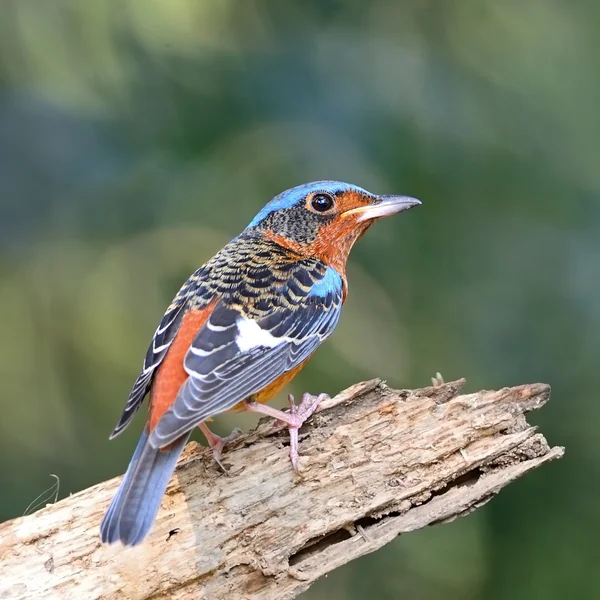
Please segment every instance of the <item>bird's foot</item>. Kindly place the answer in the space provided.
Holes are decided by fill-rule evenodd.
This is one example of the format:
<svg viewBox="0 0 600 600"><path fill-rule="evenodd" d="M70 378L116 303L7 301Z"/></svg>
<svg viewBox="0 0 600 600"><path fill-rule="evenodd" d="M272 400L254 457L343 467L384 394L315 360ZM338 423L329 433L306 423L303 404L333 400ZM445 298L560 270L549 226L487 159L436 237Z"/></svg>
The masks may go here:
<svg viewBox="0 0 600 600"><path fill-rule="evenodd" d="M219 436L211 431L205 422L203 422L198 426L204 435L212 451L214 460L226 474L227 470L224 466L221 461L222 452L226 445L230 443L240 436L242 432L239 428L235 428L228 436L224 437Z"/></svg>
<svg viewBox="0 0 600 600"><path fill-rule="evenodd" d="M272 417L288 425L290 436L290 457L294 471L299 472L298 430L311 415L315 412L322 401L330 397L326 394L321 394L315 396L305 392L299 405L295 404L294 397L290 394L288 397L290 405L290 412L285 412L257 402L246 401L245 406L247 410L267 415Z"/></svg>
<svg viewBox="0 0 600 600"><path fill-rule="evenodd" d="M307 419L315 412L322 401L330 397L326 394L322 394L315 396L308 393L303 393L300 404L296 405L292 394L288 395L288 399L290 404L290 410L289 415L296 418L296 424L287 422L290 436L290 458L294 469L297 473L299 470L298 430Z"/></svg>

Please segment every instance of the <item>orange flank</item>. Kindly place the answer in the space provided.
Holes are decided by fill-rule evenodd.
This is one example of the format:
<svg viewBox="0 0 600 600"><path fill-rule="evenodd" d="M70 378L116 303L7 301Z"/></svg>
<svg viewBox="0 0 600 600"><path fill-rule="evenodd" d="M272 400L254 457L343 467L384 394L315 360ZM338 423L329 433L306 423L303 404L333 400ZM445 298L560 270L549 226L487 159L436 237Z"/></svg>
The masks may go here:
<svg viewBox="0 0 600 600"><path fill-rule="evenodd" d="M307 359L292 369L284 373L261 391L254 395L254 400L260 403L265 403L269 401L291 381L301 370L309 359Z"/></svg>
<svg viewBox="0 0 600 600"><path fill-rule="evenodd" d="M165 412L174 402L181 387L186 380L188 376L183 367L185 356L198 332L202 327L210 315L216 303L216 300L202 310L190 310L184 316L178 331L171 345L156 374L150 396L150 431L152 431Z"/></svg>
<svg viewBox="0 0 600 600"><path fill-rule="evenodd" d="M297 366L281 375L259 392L253 395L250 399L260 403L265 403L269 401L291 381L301 370L306 364L310 357L309 357ZM244 409L243 404L239 403L231 410L235 411Z"/></svg>
<svg viewBox="0 0 600 600"><path fill-rule="evenodd" d="M175 400L180 389L188 377L183 366L185 356L197 334L209 317L217 301L201 310L193 310L185 314L174 340L156 374L150 396L150 417L149 421L150 431L152 431L160 419ZM309 359L307 359L294 368L283 374L262 390L253 396L253 400L262 403L267 402L289 383L304 366ZM240 401L232 410L243 410L243 405Z"/></svg>

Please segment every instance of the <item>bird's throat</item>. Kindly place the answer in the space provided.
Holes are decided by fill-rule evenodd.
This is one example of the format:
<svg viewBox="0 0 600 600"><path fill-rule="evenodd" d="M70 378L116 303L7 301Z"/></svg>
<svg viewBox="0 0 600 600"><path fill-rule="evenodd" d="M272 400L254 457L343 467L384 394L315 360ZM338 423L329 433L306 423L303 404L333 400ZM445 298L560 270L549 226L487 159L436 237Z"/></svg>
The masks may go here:
<svg viewBox="0 0 600 600"><path fill-rule="evenodd" d="M347 290L346 265L351 249L359 238L364 234L371 224L371 221L357 224L350 221L336 220L320 229L314 241L310 243L302 243L277 234L272 231L264 231L265 237L301 257L314 258L335 269L342 277L344 290L343 295L345 300Z"/></svg>

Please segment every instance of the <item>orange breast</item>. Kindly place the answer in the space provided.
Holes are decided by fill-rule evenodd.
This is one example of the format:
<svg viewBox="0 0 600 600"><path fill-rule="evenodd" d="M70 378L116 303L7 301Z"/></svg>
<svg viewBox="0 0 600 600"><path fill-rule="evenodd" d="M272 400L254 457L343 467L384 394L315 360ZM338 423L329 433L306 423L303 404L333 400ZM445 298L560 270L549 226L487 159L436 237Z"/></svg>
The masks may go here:
<svg viewBox="0 0 600 600"><path fill-rule="evenodd" d="M186 380L188 376L183 367L184 358L194 338L206 321L215 305L216 301L204 309L187 312L184 316L179 329L162 363L158 369L153 384L150 397L150 431L152 431L162 416L175 400L180 388Z"/></svg>

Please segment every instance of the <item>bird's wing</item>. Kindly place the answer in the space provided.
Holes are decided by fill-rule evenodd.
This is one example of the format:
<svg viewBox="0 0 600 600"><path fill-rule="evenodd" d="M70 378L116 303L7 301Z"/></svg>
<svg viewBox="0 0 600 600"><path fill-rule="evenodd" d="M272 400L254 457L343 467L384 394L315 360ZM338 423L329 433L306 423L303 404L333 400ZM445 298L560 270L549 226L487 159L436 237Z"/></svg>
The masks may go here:
<svg viewBox="0 0 600 600"><path fill-rule="evenodd" d="M156 370L163 360L179 329L188 298L192 292L200 303L203 299L197 287L202 275L200 268L184 283L168 308L154 334L144 360L142 370L134 383L118 423L110 437L114 438L126 428L141 405L152 383ZM204 300L209 303L210 297Z"/></svg>
<svg viewBox="0 0 600 600"><path fill-rule="evenodd" d="M184 367L189 376L181 388L174 402L158 422L151 434L150 443L156 447L164 447L209 417L227 410L262 390L282 375L300 365L334 329L339 319L342 302L342 279L333 269L311 270L304 268L289 274L284 284L279 288L272 307L261 314L248 314L237 304L233 305L220 301L196 336L184 359Z"/></svg>

